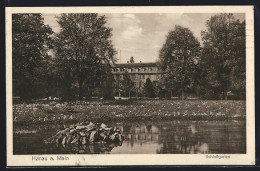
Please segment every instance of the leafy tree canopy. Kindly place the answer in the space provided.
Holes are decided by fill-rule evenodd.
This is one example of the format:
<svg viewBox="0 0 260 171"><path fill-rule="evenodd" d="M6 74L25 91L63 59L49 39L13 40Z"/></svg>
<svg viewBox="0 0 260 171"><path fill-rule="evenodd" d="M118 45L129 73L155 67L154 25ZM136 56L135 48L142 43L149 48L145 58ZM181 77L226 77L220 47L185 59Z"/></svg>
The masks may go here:
<svg viewBox="0 0 260 171"><path fill-rule="evenodd" d="M166 41L160 51L159 57L160 61L159 61L161 69L164 71L164 83L167 89L173 89L180 92L181 96L183 97L185 91L192 85L193 81L193 74L200 56L200 44L198 40L194 36L192 32L187 28L180 26L175 26L174 30L169 32L167 36Z"/></svg>
<svg viewBox="0 0 260 171"><path fill-rule="evenodd" d="M127 71L126 71L123 77L123 78L120 89L122 89L124 91L125 95L130 96L131 91L133 91L134 85L134 84L131 79L130 76Z"/></svg>
<svg viewBox="0 0 260 171"><path fill-rule="evenodd" d="M130 63L134 63L134 58L135 57L131 56L130 61Z"/></svg>
<svg viewBox="0 0 260 171"><path fill-rule="evenodd" d="M210 87L218 90L222 95L222 99L227 99L227 92L231 90L234 91L245 91L245 60L246 62L245 53L245 22L241 22L235 19L233 14L229 14L223 13L211 17L206 23L207 29L206 31L202 31L203 43L204 45L202 55L201 63L201 67L204 68L204 77L202 78L207 78L206 83L207 81Z"/></svg>
<svg viewBox="0 0 260 171"><path fill-rule="evenodd" d="M82 95L83 83L87 86L94 81L99 81L104 80L110 70L103 68L111 65L115 60L114 56L116 52L113 47L111 39L112 33L111 28L107 27L106 24L107 20L106 20L105 16L100 16L94 13L85 13L83 14L63 14L58 18L58 22L61 28L61 32L57 34L55 44L56 49L55 49L57 57L65 64L64 67L72 72L73 77L75 78L79 87L79 98L82 99Z"/></svg>
<svg viewBox="0 0 260 171"><path fill-rule="evenodd" d="M150 79L148 78L147 77L146 82L144 85L144 90L145 96L151 98L155 97L155 92L154 87Z"/></svg>
<svg viewBox="0 0 260 171"><path fill-rule="evenodd" d="M52 45L52 37L53 31L48 25L44 25L42 15L40 14L12 14L12 53L13 59L12 63L13 73L13 80L14 84L13 89L14 95L21 96L22 99L30 99L39 97L44 96L45 88L45 80L44 74L46 71L46 59L49 58L48 51Z"/></svg>

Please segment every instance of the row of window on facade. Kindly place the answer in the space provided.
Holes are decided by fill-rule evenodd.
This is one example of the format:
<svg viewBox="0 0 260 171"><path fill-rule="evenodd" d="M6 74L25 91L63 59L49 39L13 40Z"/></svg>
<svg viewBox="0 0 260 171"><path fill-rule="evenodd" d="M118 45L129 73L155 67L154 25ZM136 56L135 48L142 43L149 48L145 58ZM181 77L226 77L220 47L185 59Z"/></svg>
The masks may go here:
<svg viewBox="0 0 260 171"><path fill-rule="evenodd" d="M134 86L137 88L140 87L144 87L145 82L140 81L138 82L134 82ZM117 87L119 85L120 88L122 85L122 83L120 82L118 83L113 83L113 87ZM158 81L154 81L152 82L154 86L158 86Z"/></svg>
<svg viewBox="0 0 260 171"><path fill-rule="evenodd" d="M114 68L113 67L112 72L126 72L124 71L133 72L139 72L142 71L140 72L153 71L157 71L157 68Z"/></svg>
<svg viewBox="0 0 260 171"><path fill-rule="evenodd" d="M153 75L149 75L147 74L148 75L142 74L136 74L134 75L130 75L130 78L133 79L145 79L150 78L151 80L152 76ZM125 77L123 75L119 75L118 77L118 75L114 75L114 79L119 79L117 78L122 79ZM152 78L160 79L160 75L159 74L155 74L157 75Z"/></svg>

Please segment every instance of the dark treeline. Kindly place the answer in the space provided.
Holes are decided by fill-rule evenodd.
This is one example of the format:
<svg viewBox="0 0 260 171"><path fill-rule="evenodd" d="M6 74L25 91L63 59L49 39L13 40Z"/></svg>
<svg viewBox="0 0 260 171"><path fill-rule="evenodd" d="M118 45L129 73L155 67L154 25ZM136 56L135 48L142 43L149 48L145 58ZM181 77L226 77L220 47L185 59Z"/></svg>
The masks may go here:
<svg viewBox="0 0 260 171"><path fill-rule="evenodd" d="M112 33L112 29L106 26L107 20L105 16L101 16L97 14L62 14L57 18L60 28L59 33L54 33L50 27L44 24L42 14L13 14L12 19L12 45L13 55L12 59L13 75L13 96L18 96L22 99L38 99L50 97L56 97L64 99L70 99L75 98L80 99L95 96L109 99L113 99L112 78L110 66L116 61L115 56L116 52L111 41ZM201 32L203 43L202 46L190 30L181 26L176 26L173 30L169 31L165 42L160 50L158 64L164 73L161 81L157 87L153 87L151 81L147 79L144 89L144 95L148 97L154 97L158 96L159 89L170 92L171 96L178 96L182 99L193 94L202 99L228 99L232 96L233 99L245 99L246 74L245 37L245 23L235 19L232 14L219 14L211 17L206 23L207 30ZM133 85L129 77L123 84L126 90L126 95L130 96Z"/></svg>
<svg viewBox="0 0 260 171"><path fill-rule="evenodd" d="M42 14L13 14L13 95L22 97L20 99L33 99L50 97L57 97L65 99L89 97L93 95L99 95L106 99L113 98L112 91L110 65L115 62L114 56L116 52L113 47L111 39L112 34L112 30L104 25L107 23L105 16L98 16L98 14L61 14L57 21L60 27L60 33L54 34L50 27L44 24ZM51 56L48 54L48 50L55 54Z"/></svg>
<svg viewBox="0 0 260 171"><path fill-rule="evenodd" d="M234 99L246 99L246 78L245 29L245 23L235 19L233 15L224 13L213 16L206 22L207 30L201 32L203 43L201 47L199 42L188 28L184 28L180 26L175 26L174 30L170 31L167 36L166 41L160 51L158 63L165 74L164 75L161 83L165 88L183 99L188 95L194 94L198 97L204 99L228 99L228 97Z"/></svg>

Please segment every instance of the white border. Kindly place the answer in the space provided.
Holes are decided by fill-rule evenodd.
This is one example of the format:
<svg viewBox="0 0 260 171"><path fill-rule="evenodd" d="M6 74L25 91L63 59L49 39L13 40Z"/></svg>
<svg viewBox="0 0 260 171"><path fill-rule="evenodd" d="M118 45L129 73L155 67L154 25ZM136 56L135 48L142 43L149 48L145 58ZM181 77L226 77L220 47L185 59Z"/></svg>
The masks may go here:
<svg viewBox="0 0 260 171"><path fill-rule="evenodd" d="M6 90L6 104L7 118L6 122L7 128L7 166L58 166L97 165L255 165L255 112L254 108L255 104L254 69L254 23L253 6L179 6L177 7L161 6L159 7L7 7L6 10ZM246 134L247 154L229 154L231 159L206 159L206 154L130 154L132 155L127 154L91 155L86 154L82 155L62 155L65 156L69 156L70 160L68 161L32 161L32 155L13 155L13 141L12 102L12 21L12 13L225 13L223 12L236 13L246 13L246 92L246 112L247 110L246 119ZM41 155L44 156L56 158L56 155Z"/></svg>

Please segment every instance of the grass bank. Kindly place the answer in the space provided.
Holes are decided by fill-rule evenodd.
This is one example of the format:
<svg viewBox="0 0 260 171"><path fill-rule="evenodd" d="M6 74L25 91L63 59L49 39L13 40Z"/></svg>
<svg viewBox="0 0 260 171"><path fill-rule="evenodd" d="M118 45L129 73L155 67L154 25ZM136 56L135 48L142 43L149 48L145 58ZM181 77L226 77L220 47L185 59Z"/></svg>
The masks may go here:
<svg viewBox="0 0 260 171"><path fill-rule="evenodd" d="M245 119L246 115L246 101L231 101L209 100L132 100L126 100L106 101L98 100L96 101L72 101L68 102L52 101L48 101L36 102L28 104L24 103L13 105L13 118L14 122L29 123L42 123L63 122L87 120L95 121L100 119L103 121L114 120L161 120L168 119L191 120L216 120L239 119Z"/></svg>

